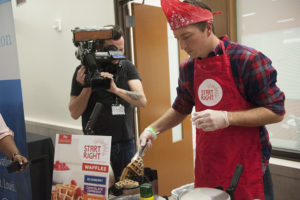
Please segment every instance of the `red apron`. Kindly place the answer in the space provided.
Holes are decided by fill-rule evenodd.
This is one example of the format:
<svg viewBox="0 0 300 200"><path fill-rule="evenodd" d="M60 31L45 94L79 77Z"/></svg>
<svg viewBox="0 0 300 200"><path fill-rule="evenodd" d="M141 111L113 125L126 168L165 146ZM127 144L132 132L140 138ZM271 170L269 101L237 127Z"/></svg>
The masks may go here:
<svg viewBox="0 0 300 200"><path fill-rule="evenodd" d="M230 126L226 128L209 132L205 132L200 129L196 129L196 150L195 173L195 187L209 187L222 186L225 190L229 187L236 165L240 164L244 166L244 170L241 177L234 194L236 200L242 200L259 199L264 200L263 179L261 157L261 148L258 127L246 127ZM222 55L211 57L201 60L195 59L194 66L194 81L195 103L196 111L202 111L206 109L217 110L234 111L250 109L251 105L242 97L237 88L232 75L229 57L224 48L223 41L220 41L224 54Z"/></svg>

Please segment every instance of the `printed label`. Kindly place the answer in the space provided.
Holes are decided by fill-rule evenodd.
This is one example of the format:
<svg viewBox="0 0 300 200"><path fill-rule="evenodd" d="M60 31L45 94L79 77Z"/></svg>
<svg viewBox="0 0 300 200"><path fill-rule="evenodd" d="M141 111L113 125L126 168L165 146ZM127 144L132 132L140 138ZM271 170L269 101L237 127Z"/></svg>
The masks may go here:
<svg viewBox="0 0 300 200"><path fill-rule="evenodd" d="M98 197L90 195L83 195L83 200L106 200L106 198L102 197Z"/></svg>
<svg viewBox="0 0 300 200"><path fill-rule="evenodd" d="M105 187L98 186L84 185L84 192L87 193L92 194L103 195L104 197L105 193Z"/></svg>
<svg viewBox="0 0 300 200"><path fill-rule="evenodd" d="M83 163L82 166L82 170L86 171L90 171L103 172L108 173L108 171L109 167L105 165L100 165L87 163Z"/></svg>
<svg viewBox="0 0 300 200"><path fill-rule="evenodd" d="M106 183L106 179L105 177L93 176L85 175L84 177L84 181L85 183L100 184L105 185Z"/></svg>
<svg viewBox="0 0 300 200"><path fill-rule="evenodd" d="M198 97L201 103L207 106L213 106L220 102L221 98L222 100L223 92L221 86L220 87L219 83L212 79L205 79L200 85L198 89Z"/></svg>
<svg viewBox="0 0 300 200"><path fill-rule="evenodd" d="M70 134L61 134L60 133L59 138L58 144L71 144L72 140L72 135Z"/></svg>

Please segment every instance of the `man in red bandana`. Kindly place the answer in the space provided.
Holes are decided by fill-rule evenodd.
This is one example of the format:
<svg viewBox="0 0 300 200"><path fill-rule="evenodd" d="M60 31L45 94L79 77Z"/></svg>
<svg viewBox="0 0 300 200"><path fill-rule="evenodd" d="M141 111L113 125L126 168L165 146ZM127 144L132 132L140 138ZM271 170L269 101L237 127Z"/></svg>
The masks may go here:
<svg viewBox="0 0 300 200"><path fill-rule="evenodd" d="M146 128L140 137L141 146L151 147L152 142L157 138L157 134L175 126L185 119L187 115L191 113L194 105L196 110L191 119L196 128L195 187L210 187L221 186L228 189L236 164L244 165L244 170L235 192L235 199L241 200L260 199L273 199L273 188L268 163L271 153L271 146L265 124L281 122L285 113L284 102L284 93L276 86L277 76L276 70L272 67L270 59L260 52L248 47L230 41L228 36L218 37L214 34L212 21L214 13L203 3L196 0L187 0L183 2L176 0L161 0L161 5L171 28L180 45L191 57L181 64L176 98L171 108L161 117Z"/></svg>

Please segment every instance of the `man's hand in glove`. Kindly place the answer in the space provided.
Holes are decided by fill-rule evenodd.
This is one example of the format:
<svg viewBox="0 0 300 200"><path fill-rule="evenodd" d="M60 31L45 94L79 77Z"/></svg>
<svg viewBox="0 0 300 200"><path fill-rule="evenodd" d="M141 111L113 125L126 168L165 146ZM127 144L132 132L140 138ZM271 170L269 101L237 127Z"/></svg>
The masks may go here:
<svg viewBox="0 0 300 200"><path fill-rule="evenodd" d="M201 129L204 131L213 131L224 128L228 127L230 125L229 122L227 114L227 111L219 111L207 109L207 110L202 111L193 113L191 120L194 126L195 124L196 128Z"/></svg>
<svg viewBox="0 0 300 200"><path fill-rule="evenodd" d="M147 149L151 148L152 144L152 143L157 137L158 132L155 132L150 126L146 128L140 136L140 146L143 147L146 145L146 149Z"/></svg>

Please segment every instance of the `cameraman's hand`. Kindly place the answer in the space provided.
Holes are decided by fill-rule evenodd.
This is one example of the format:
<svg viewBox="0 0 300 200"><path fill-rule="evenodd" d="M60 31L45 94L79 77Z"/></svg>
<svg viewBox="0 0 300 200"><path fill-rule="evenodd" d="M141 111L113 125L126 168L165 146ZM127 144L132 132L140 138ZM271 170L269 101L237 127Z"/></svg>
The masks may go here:
<svg viewBox="0 0 300 200"><path fill-rule="evenodd" d="M118 88L117 87L114 81L113 76L113 75L107 72L102 72L99 74L103 77L112 79L111 80L111 84L109 89L106 90L108 91L115 94L116 93Z"/></svg>
<svg viewBox="0 0 300 200"><path fill-rule="evenodd" d="M82 65L81 67L77 72L76 81L82 85L85 85L85 78L86 74L85 76L85 70L86 70L85 66Z"/></svg>

